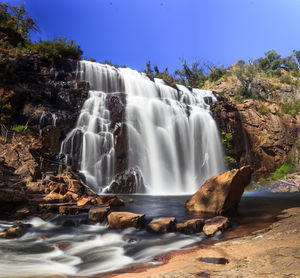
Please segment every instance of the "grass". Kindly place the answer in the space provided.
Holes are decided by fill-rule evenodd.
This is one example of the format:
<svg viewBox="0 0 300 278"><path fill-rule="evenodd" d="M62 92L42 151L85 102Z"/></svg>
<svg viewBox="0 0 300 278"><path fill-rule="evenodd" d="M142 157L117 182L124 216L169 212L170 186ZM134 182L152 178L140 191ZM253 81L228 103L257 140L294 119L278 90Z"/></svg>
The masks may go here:
<svg viewBox="0 0 300 278"><path fill-rule="evenodd" d="M300 101L298 100L296 101L294 101L290 103L281 103L281 105L280 106L283 113L292 115L294 116L299 112L300 108Z"/></svg>

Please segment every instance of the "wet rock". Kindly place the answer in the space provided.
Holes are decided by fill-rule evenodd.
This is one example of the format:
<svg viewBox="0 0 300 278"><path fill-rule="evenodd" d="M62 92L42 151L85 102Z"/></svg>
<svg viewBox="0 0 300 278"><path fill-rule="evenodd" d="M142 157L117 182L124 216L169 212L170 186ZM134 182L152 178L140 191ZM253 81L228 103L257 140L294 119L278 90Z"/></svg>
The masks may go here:
<svg viewBox="0 0 300 278"><path fill-rule="evenodd" d="M137 168L132 168L129 170L124 171L121 173L117 174L114 181L110 186L107 192L108 193L119 193L123 194L142 193L146 193L146 189L143 180L143 178L140 172Z"/></svg>
<svg viewBox="0 0 300 278"><path fill-rule="evenodd" d="M0 188L0 202L3 203L12 203L14 204L19 203L23 203L27 202L27 199L24 192L16 190Z"/></svg>
<svg viewBox="0 0 300 278"><path fill-rule="evenodd" d="M138 228L144 224L145 218L145 214L137 214L129 212L111 212L108 216L107 218L110 228L119 230L124 229L131 227Z"/></svg>
<svg viewBox="0 0 300 278"><path fill-rule="evenodd" d="M56 243L55 246L59 248L61 250L66 250L71 244L68 242L58 242L60 243Z"/></svg>
<svg viewBox="0 0 300 278"><path fill-rule="evenodd" d="M55 192L51 192L48 194L43 198L46 202L51 203L62 203L66 201L66 197L63 195Z"/></svg>
<svg viewBox="0 0 300 278"><path fill-rule="evenodd" d="M203 228L203 232L208 236L212 236L213 235L218 231L222 231L226 229L230 226L230 223L227 217L220 216L216 216L216 217L206 220Z"/></svg>
<svg viewBox="0 0 300 278"><path fill-rule="evenodd" d="M81 207L74 205L68 205L66 206L60 206L59 209L59 214L64 215L76 215L80 213L85 213L90 211L91 206L79 206Z"/></svg>
<svg viewBox="0 0 300 278"><path fill-rule="evenodd" d="M174 232L176 231L176 221L175 217L168 217L164 218L156 218L151 221L148 225L147 227L148 231L161 234L165 233Z"/></svg>
<svg viewBox="0 0 300 278"><path fill-rule="evenodd" d="M32 211L32 210L26 207L22 207L24 208L20 208L15 211L10 217L12 219L24 219L29 216L31 215Z"/></svg>
<svg viewBox="0 0 300 278"><path fill-rule="evenodd" d="M204 220L202 219L192 219L185 221L176 225L176 230L181 233L190 234L198 233L202 232L202 231L204 224Z"/></svg>
<svg viewBox="0 0 300 278"><path fill-rule="evenodd" d="M134 203L134 198L133 200L132 198L127 201L129 203Z"/></svg>
<svg viewBox="0 0 300 278"><path fill-rule="evenodd" d="M207 180L195 194L190 199L185 202L185 205L188 211L195 211L204 213L215 214L219 214L232 213L236 212L241 197L244 191L244 189L249 183L251 179L251 169L249 166L245 166L239 169L234 169L213 177Z"/></svg>
<svg viewBox="0 0 300 278"><path fill-rule="evenodd" d="M105 220L108 213L110 209L110 207L108 206L99 206L97 207L91 207L89 211L89 215L88 216L91 221L96 222L103 222Z"/></svg>
<svg viewBox="0 0 300 278"><path fill-rule="evenodd" d="M111 207L117 207L124 206L124 201L116 196L117 195L104 195L97 197L97 199L96 200L99 205L107 204L108 205Z"/></svg>
<svg viewBox="0 0 300 278"><path fill-rule="evenodd" d="M6 229L5 231L0 234L0 237L7 238L7 239L18 238L24 235L26 232L31 226L30 224L18 224L16 225L15 225Z"/></svg>

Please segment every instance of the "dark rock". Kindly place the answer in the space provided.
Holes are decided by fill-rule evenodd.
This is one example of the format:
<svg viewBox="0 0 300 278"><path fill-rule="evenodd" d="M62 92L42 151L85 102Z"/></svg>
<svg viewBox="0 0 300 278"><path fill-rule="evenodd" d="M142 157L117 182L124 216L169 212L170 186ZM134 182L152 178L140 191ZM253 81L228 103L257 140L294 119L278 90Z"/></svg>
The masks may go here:
<svg viewBox="0 0 300 278"><path fill-rule="evenodd" d="M0 238L1 237L9 239L14 238L18 238L24 235L26 232L31 226L30 224L19 224L15 225L6 229L5 231L0 234Z"/></svg>
<svg viewBox="0 0 300 278"><path fill-rule="evenodd" d="M110 209L110 207L108 206L94 206L96 207L91 207L89 211L89 215L88 216L91 221L96 222L103 222L105 220L108 213Z"/></svg>
<svg viewBox="0 0 300 278"><path fill-rule="evenodd" d="M76 215L80 213L85 213L90 211L91 206L80 206L80 207L76 205L71 205L69 206L60 206L59 209L59 214L64 215Z"/></svg>
<svg viewBox="0 0 300 278"><path fill-rule="evenodd" d="M177 223L176 228L177 231L181 233L190 234L198 233L202 232L202 231L204 224L204 220L202 219L192 219L185 221L181 223Z"/></svg>
<svg viewBox="0 0 300 278"><path fill-rule="evenodd" d="M3 203L12 203L14 204L19 203L23 203L27 202L27 199L24 193L24 192L11 189L8 189L0 188L0 202Z"/></svg>
<svg viewBox="0 0 300 278"><path fill-rule="evenodd" d="M216 216L216 217L206 220L203 228L203 232L208 236L212 236L213 235L218 231L222 231L230 227L230 223L227 217L220 216Z"/></svg>
<svg viewBox="0 0 300 278"><path fill-rule="evenodd" d="M131 193L146 193L146 189L143 180L143 178L140 172L137 168L132 168L129 170L127 170L121 173L117 174L114 181L110 186L107 192L110 193L133 194Z"/></svg>
<svg viewBox="0 0 300 278"><path fill-rule="evenodd" d="M161 234L165 233L174 232L176 231L176 221L175 217L168 217L164 218L156 218L151 221L148 225L147 227L148 231Z"/></svg>
<svg viewBox="0 0 300 278"><path fill-rule="evenodd" d="M145 218L145 214L137 214L129 212L111 212L108 216L107 218L110 228L119 230L124 229L131 227L138 228L144 224Z"/></svg>
<svg viewBox="0 0 300 278"><path fill-rule="evenodd" d="M124 201L116 196L117 195L104 195L97 197L97 199L96 199L98 204L101 205L107 204L108 205L111 207L117 207L124 206Z"/></svg>

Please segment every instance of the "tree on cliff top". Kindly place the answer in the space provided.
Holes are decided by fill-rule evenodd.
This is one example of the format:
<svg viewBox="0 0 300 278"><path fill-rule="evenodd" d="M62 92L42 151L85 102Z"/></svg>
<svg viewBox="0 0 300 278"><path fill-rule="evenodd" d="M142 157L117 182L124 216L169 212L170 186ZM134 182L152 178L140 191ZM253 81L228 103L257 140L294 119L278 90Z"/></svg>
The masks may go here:
<svg viewBox="0 0 300 278"><path fill-rule="evenodd" d="M0 2L0 27L9 28L17 32L23 36L25 39L29 36L31 31L38 31L39 29L35 21L26 11L23 3L18 6L13 5L9 5Z"/></svg>

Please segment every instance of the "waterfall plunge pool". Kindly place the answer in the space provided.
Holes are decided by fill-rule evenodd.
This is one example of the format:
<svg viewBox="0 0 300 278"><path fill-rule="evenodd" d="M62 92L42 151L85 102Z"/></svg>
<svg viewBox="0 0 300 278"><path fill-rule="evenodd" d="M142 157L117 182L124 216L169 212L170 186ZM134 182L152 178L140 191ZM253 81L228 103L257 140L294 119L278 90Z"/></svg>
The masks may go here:
<svg viewBox="0 0 300 278"><path fill-rule="evenodd" d="M121 232L110 230L106 224L93 224L88 221L87 213L74 216L61 216L57 215L46 221L39 218L34 218L24 222L32 224L32 228L22 237L18 239L0 239L0 277L44 277L57 275L62 276L86 276L99 275L118 270L131 265L135 266L141 264L149 266L162 263L154 258L167 252L184 248L196 248L202 241L210 244L217 241L245 235L253 231L261 229L275 221L276 214L283 209L300 205L300 193L263 193L258 194L252 193L244 194L241 201L238 215L229 219L234 223L233 229L208 240L202 233L194 235L185 235L174 233L163 235L158 235L147 233L145 228L139 230L133 229L127 229ZM161 196L139 195L121 195L127 205L122 210L146 214L146 223L155 217L175 216L178 222L194 217L184 211L184 201L190 196ZM0 232L15 223L0 221ZM128 203L128 199L134 199L134 203Z"/></svg>

